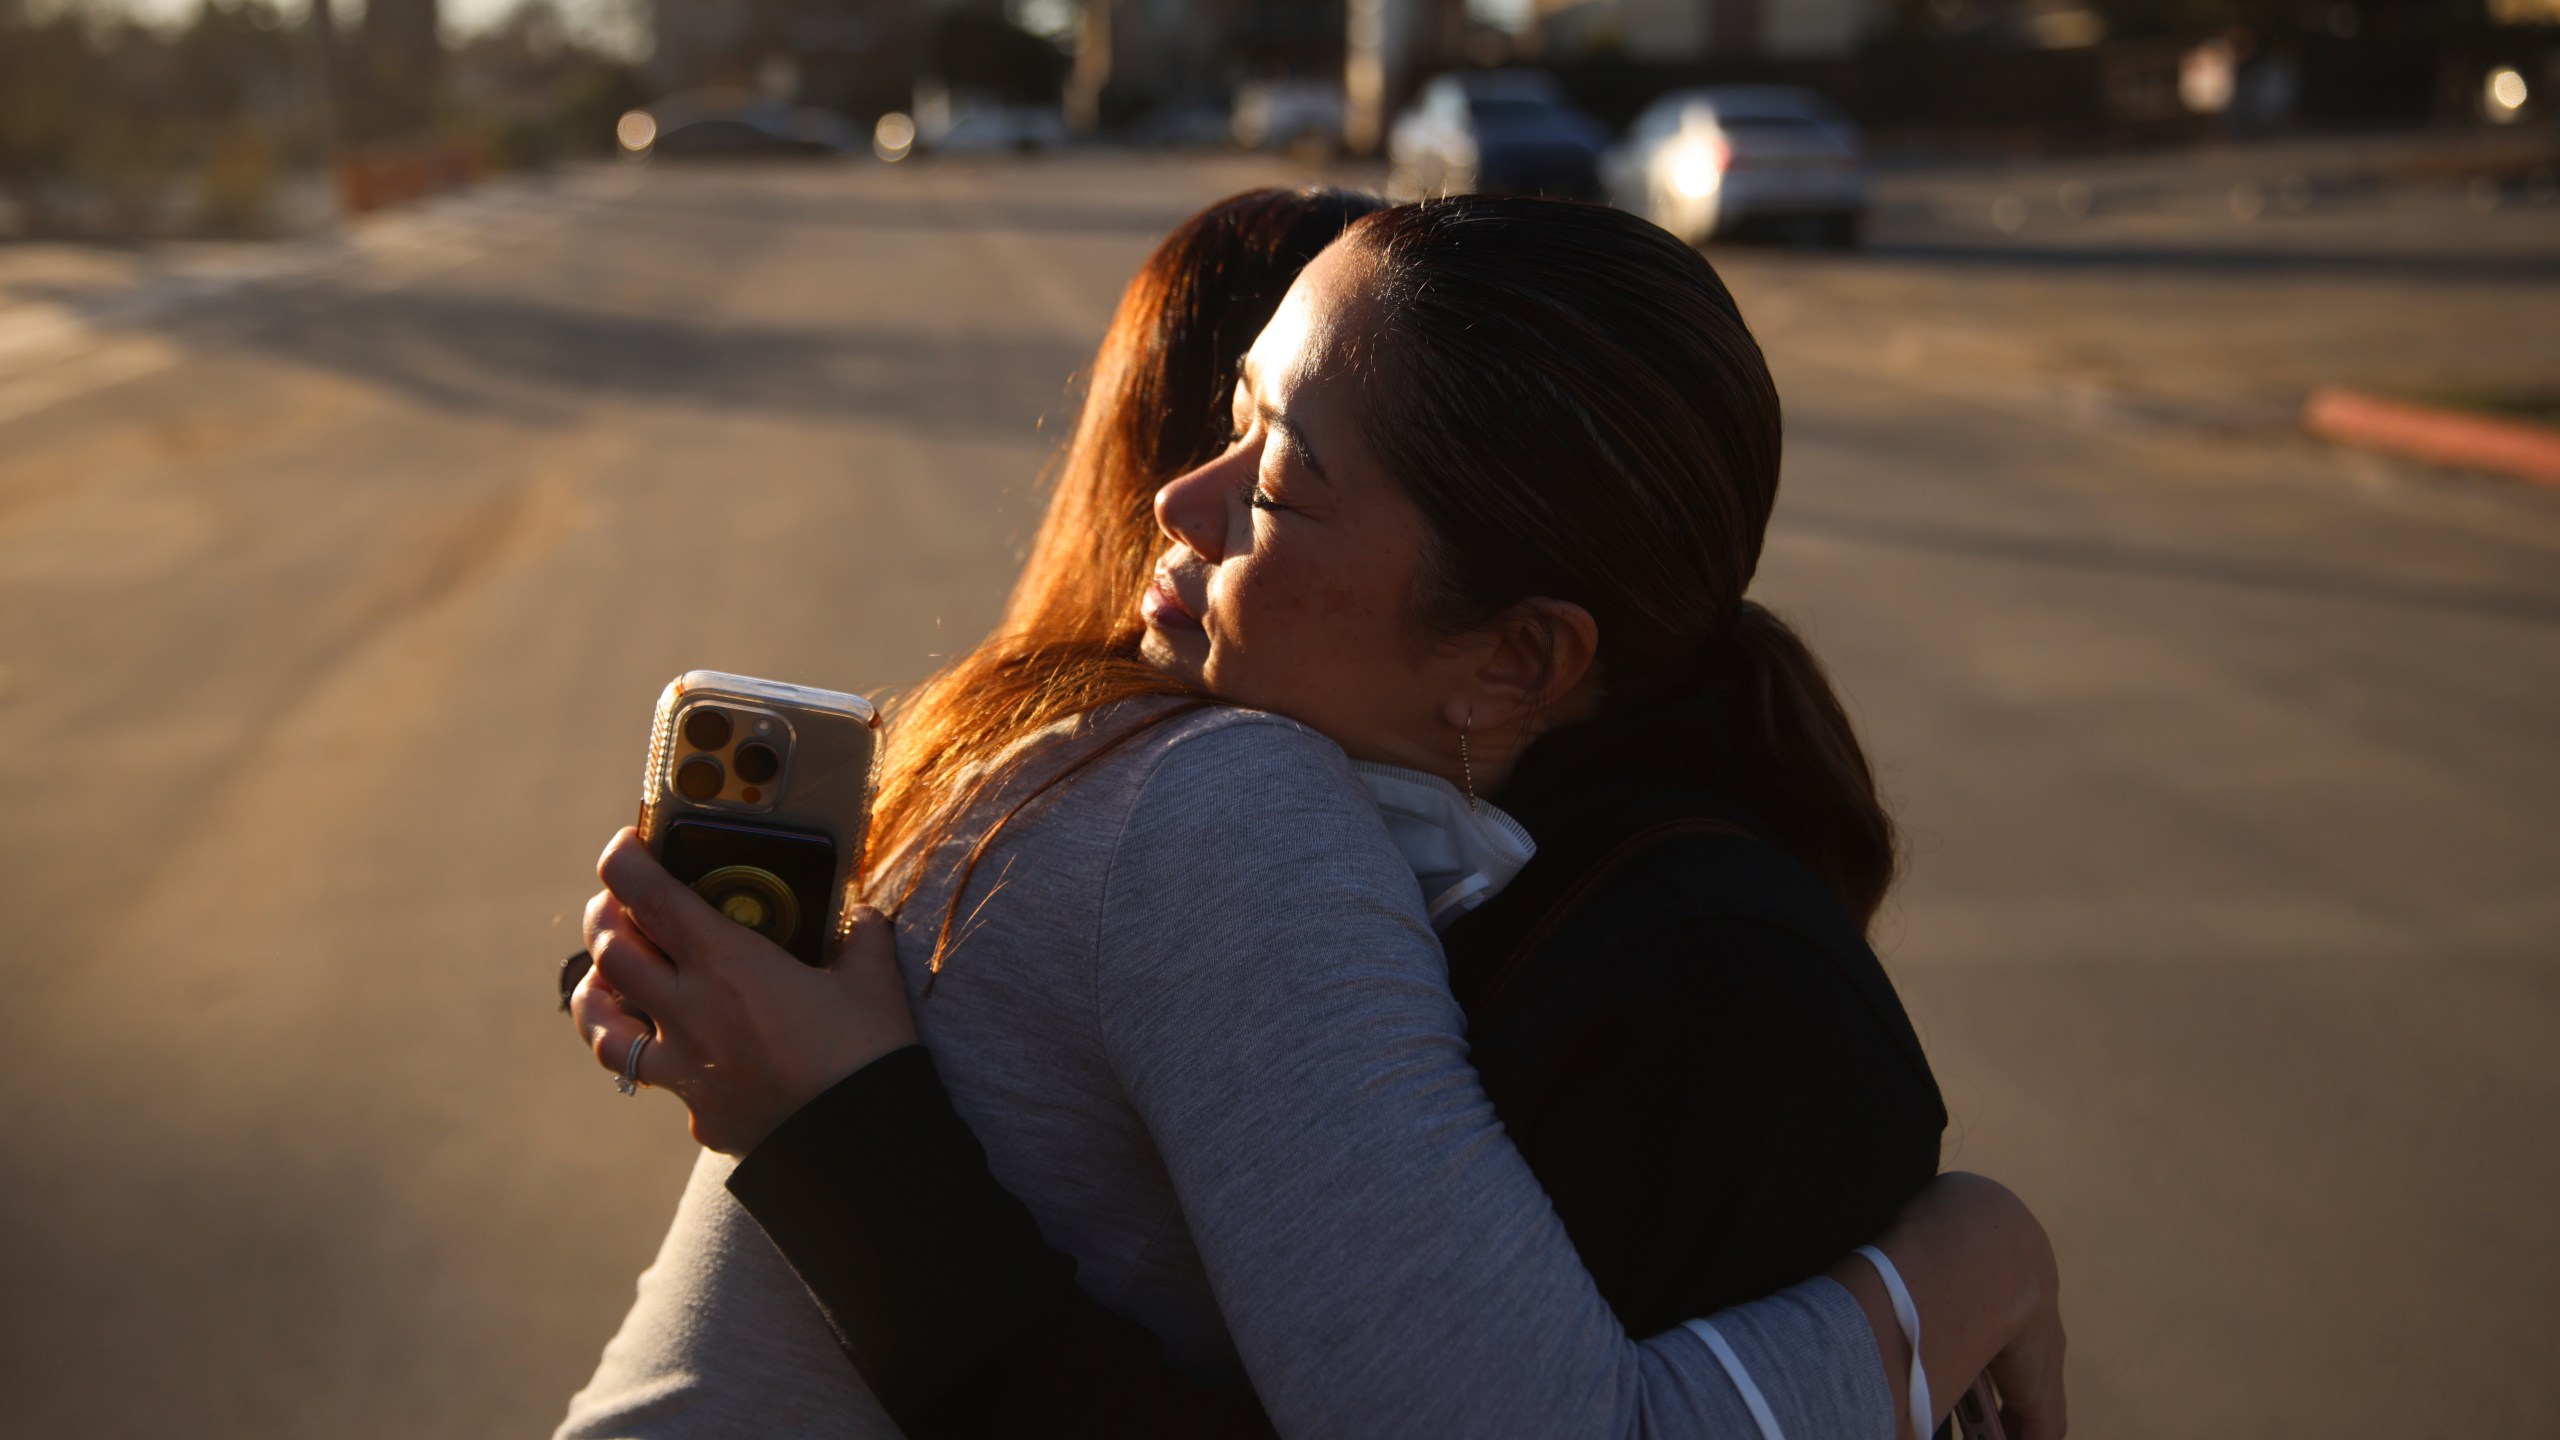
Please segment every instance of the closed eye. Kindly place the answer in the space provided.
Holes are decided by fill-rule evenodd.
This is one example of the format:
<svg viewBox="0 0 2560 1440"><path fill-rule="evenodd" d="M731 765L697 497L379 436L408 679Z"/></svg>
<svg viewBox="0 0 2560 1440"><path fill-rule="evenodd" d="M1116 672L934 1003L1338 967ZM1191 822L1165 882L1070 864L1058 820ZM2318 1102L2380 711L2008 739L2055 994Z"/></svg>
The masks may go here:
<svg viewBox="0 0 2560 1440"><path fill-rule="evenodd" d="M1254 509L1277 513L1290 511L1293 507L1278 501L1258 482L1252 486L1248 496L1248 502Z"/></svg>

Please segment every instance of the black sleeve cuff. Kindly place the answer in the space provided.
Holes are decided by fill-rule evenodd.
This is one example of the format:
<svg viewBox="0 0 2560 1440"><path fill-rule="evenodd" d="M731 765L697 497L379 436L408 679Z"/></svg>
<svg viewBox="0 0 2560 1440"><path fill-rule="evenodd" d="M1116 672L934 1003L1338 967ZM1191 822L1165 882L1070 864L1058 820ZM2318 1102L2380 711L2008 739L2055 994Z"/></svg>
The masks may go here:
<svg viewBox="0 0 2560 1440"><path fill-rule="evenodd" d="M1028 1210L994 1179L979 1143L955 1111L925 1049L911 1045L869 1064L803 1107L745 1157L726 1183L810 1290L848 1354L891 1416L909 1429L950 1389L1073 1291L1074 1262L1048 1247Z"/></svg>

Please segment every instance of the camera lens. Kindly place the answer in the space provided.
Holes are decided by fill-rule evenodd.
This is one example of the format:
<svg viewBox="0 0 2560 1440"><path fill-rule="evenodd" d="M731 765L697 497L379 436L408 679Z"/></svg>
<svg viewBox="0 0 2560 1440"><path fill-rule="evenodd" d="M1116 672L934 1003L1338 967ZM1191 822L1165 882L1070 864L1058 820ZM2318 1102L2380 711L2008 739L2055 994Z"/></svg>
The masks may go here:
<svg viewBox="0 0 2560 1440"><path fill-rule="evenodd" d="M688 759L679 767L676 777L676 787L687 799L705 801L720 795L724 783L722 767L716 760L704 755L697 755ZM725 719L721 728L726 729Z"/></svg>
<svg viewBox="0 0 2560 1440"><path fill-rule="evenodd" d="M684 722L683 731L686 741L696 750L715 751L727 745L732 733L732 722L725 712L706 706L691 709Z"/></svg>
<svg viewBox="0 0 2560 1440"><path fill-rule="evenodd" d="M762 784L771 780L779 771L779 756L773 748L761 742L750 742L740 746L734 756L735 767L741 780L750 784Z"/></svg>

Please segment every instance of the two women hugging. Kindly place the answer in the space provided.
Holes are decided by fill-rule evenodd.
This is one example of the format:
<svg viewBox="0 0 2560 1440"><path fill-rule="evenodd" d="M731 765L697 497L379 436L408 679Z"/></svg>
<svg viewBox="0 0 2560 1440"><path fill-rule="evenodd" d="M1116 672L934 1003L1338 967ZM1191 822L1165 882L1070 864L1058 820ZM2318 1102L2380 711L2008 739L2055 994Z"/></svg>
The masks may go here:
<svg viewBox="0 0 2560 1440"><path fill-rule="evenodd" d="M682 1098L706 1152L634 1305L561 1435L1926 1436L1986 1370L2014 1436L2064 1433L2054 1255L2033 1215L1990 1180L1936 1172L1946 1115L1924 1053L1865 935L1895 875L1895 834L1847 716L1801 638L1746 595L1778 491L1782 427L1775 384L1730 294L1698 251L1630 215L1566 202L1474 196L1393 208L1345 193L1260 191L1211 206L1165 239L1123 296L1033 550L997 631L910 696L891 726L864 881L868 910L831 966L812 970L708 909L624 833L604 853L574 1018L608 1070L644 1053L643 1081Z"/></svg>

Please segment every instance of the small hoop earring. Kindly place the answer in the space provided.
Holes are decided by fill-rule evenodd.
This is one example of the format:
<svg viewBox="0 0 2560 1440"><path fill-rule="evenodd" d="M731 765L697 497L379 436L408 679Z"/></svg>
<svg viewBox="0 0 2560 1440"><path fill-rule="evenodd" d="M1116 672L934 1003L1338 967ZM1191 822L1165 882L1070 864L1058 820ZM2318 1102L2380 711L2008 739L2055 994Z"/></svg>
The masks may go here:
<svg viewBox="0 0 2560 1440"><path fill-rule="evenodd" d="M1459 746L1465 794L1472 813L1481 810L1473 784L1469 742L1472 720L1471 707L1461 728Z"/></svg>

